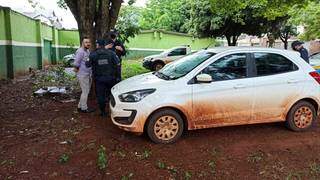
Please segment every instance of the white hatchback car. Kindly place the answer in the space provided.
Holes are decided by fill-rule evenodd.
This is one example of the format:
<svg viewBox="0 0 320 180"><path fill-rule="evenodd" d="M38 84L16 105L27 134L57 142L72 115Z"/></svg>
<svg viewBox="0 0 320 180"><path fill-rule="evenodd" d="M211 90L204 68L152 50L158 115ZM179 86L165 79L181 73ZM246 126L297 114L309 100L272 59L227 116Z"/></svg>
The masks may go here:
<svg viewBox="0 0 320 180"><path fill-rule="evenodd" d="M184 130L190 130L215 127L285 121L287 126L294 131L303 131L312 127L316 120L319 112L320 98L320 75L295 52L266 48L241 48L218 48L201 51L183 58L167 65L158 72L140 75L124 80L112 88L112 96L110 102L111 116L113 123L122 129L137 133L146 132L152 141L158 143L170 143L176 141L181 135Z"/></svg>

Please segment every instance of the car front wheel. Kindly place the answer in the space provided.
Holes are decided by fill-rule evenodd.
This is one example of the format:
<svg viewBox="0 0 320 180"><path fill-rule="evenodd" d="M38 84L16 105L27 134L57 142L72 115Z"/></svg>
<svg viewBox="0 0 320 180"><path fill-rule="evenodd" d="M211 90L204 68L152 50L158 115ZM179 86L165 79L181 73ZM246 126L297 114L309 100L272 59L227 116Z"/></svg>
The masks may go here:
<svg viewBox="0 0 320 180"><path fill-rule="evenodd" d="M301 101L294 105L289 112L287 117L286 124L288 128L294 131L304 131L310 129L315 123L317 116L315 108L312 104L306 101Z"/></svg>
<svg viewBox="0 0 320 180"><path fill-rule="evenodd" d="M156 71L158 71L164 67L164 63L158 62L157 61L154 65L153 69Z"/></svg>
<svg viewBox="0 0 320 180"><path fill-rule="evenodd" d="M150 118L146 127L147 133L150 139L156 143L163 143L163 144L175 142L182 134L184 127L183 120L181 116L176 111L169 109L163 109L153 114Z"/></svg>

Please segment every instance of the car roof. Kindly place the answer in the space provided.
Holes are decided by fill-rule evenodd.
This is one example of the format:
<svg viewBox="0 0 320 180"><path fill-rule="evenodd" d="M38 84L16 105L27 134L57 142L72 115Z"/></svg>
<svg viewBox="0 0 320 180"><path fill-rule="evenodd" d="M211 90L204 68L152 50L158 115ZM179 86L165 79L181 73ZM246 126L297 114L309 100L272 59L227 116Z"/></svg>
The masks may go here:
<svg viewBox="0 0 320 180"><path fill-rule="evenodd" d="M218 54L224 52L234 52L241 51L260 51L273 53L288 54L298 54L300 53L291 50L287 50L271 48L257 47L250 47L246 46L240 47L231 46L227 47L217 47L208 49L207 51Z"/></svg>

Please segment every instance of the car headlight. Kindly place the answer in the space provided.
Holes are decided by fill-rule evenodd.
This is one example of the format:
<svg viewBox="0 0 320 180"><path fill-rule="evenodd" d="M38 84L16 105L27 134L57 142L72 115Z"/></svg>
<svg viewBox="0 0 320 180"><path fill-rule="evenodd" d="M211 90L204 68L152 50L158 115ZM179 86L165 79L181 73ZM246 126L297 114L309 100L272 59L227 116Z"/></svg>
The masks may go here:
<svg viewBox="0 0 320 180"><path fill-rule="evenodd" d="M155 92L157 90L155 89L145 89L141 90L133 91L125 93L124 93L120 95L119 96L120 101L123 102L138 102L140 101L147 96Z"/></svg>

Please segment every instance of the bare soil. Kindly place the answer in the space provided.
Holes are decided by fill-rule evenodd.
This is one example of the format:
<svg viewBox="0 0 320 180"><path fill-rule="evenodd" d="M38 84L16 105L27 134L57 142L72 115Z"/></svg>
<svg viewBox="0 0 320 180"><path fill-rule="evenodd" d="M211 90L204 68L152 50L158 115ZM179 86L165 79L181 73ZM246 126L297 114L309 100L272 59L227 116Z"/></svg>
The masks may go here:
<svg viewBox="0 0 320 180"><path fill-rule="evenodd" d="M285 128L284 123L278 123L206 129L186 132L178 142L169 145L153 144L145 135L139 136L125 132L113 125L110 119L100 117L97 112L90 114L79 114L76 110L76 102L62 103L51 98L45 97L40 98L32 96L32 86L30 80L18 82L0 81L0 179L287 179L320 179L320 128L316 127L307 132L299 133L293 132ZM101 171L97 166L99 145L106 147L107 167ZM92 107L96 107L96 102L92 98L89 103ZM60 161L63 154L68 158L64 161Z"/></svg>

